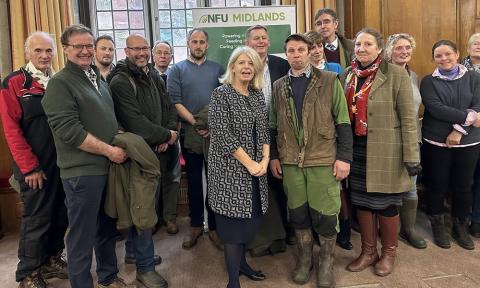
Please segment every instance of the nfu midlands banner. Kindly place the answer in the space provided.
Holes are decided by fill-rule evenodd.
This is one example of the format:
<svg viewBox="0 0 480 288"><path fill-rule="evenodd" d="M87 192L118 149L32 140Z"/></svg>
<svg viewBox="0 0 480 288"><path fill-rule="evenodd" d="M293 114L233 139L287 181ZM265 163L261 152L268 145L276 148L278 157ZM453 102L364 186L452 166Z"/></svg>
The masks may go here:
<svg viewBox="0 0 480 288"><path fill-rule="evenodd" d="M209 46L207 54L208 59L226 66L229 56L234 49L239 46L245 45L245 32L251 25L263 25L267 27L270 40L269 54L276 54L284 57L283 41L291 34L296 32L296 21L295 6L263 6L261 7L205 8L194 8L192 13L193 19L193 27L196 28L200 27L205 29L209 35Z"/></svg>

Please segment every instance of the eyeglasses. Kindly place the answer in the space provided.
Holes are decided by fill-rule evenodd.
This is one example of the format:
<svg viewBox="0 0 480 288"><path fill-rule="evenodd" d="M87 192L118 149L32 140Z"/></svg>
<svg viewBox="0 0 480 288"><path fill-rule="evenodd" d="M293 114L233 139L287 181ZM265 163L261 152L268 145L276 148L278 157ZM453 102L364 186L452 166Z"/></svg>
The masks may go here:
<svg viewBox="0 0 480 288"><path fill-rule="evenodd" d="M329 19L326 19L322 21L320 20L315 23L316 26L326 26L331 24L335 22Z"/></svg>
<svg viewBox="0 0 480 288"><path fill-rule="evenodd" d="M139 52L141 51L146 52L150 51L150 48L148 47L126 47L126 48L134 51L135 52Z"/></svg>
<svg viewBox="0 0 480 288"><path fill-rule="evenodd" d="M65 46L69 46L76 50L80 51L84 49L85 48L90 51L94 49L94 45L92 44L84 44L86 45L80 44L65 44Z"/></svg>
<svg viewBox="0 0 480 288"><path fill-rule="evenodd" d="M169 52L165 52L159 51L154 54L162 56L163 55L164 56L168 56L173 55Z"/></svg>

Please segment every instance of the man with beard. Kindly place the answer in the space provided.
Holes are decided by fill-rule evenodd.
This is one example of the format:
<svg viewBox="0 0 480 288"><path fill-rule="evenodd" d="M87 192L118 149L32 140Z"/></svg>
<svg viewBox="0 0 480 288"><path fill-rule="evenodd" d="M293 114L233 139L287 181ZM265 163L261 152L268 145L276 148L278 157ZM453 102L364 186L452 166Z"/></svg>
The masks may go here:
<svg viewBox="0 0 480 288"><path fill-rule="evenodd" d="M336 12L328 8L323 8L318 11L315 16L315 23L316 31L322 35L325 38L324 51L327 62L339 63L342 67L344 69L349 66L352 59L352 55L354 46L352 41L345 38L344 36L337 33L339 22Z"/></svg>
<svg viewBox="0 0 480 288"><path fill-rule="evenodd" d="M297 235L298 256L296 266L292 274L293 281L298 284L308 283L312 268L317 266L317 287L335 287L335 277L333 269L334 251L336 237L337 218L340 208L340 181L348 176L352 157L352 135L347 105L341 85L336 74L318 69L309 64L309 55L313 44L303 34L291 34L285 41L285 51L291 68L287 75L276 81L273 88L270 118L271 140L271 157L270 166L273 176L283 180L284 189L287 194L290 219ZM319 235L320 249L317 260L318 265L313 265L312 260L313 241L312 229Z"/></svg>
<svg viewBox="0 0 480 288"><path fill-rule="evenodd" d="M105 80L110 72L112 71L115 66L113 62L115 51L114 41L112 37L108 35L101 35L96 39L95 44L95 59L94 63L98 68L103 79Z"/></svg>
<svg viewBox="0 0 480 288"><path fill-rule="evenodd" d="M20 193L23 203L22 219L18 252L19 261L16 272L16 280L21 288L43 288L48 286L44 279L55 277L66 279L68 277L66 264L62 258L62 252L64 248L64 237L68 225L66 209L64 202L65 195L60 178L60 171L56 164L56 152L51 131L41 104L48 83L54 73L51 67L52 59L55 53L54 40L47 34L43 32L34 32L25 41L25 52L28 63L23 67L7 76L4 81L0 93L0 111L6 140L14 160L13 167L14 176L20 185Z"/></svg>
<svg viewBox="0 0 480 288"><path fill-rule="evenodd" d="M202 28L195 28L188 33L187 42L190 53L189 58L175 64L171 69L167 81L167 89L182 121L182 153L185 160L188 185L188 199L191 222L191 232L189 238L183 242L182 247L188 249L196 245L198 238L203 235L204 210L206 202L203 197L202 170L207 163L202 152L195 151L185 146L186 141L201 143L203 138L208 138L209 132L205 129L195 129L196 120L194 116L203 108L209 104L212 91L220 85L218 78L225 73L223 67L217 63L206 59L206 52L208 48L208 34ZM215 221L213 211L207 206L208 216L209 237L217 248L221 250L223 246L215 231Z"/></svg>
<svg viewBox="0 0 480 288"><path fill-rule="evenodd" d="M176 111L165 90L165 85L159 74L150 62L150 48L148 42L142 35L129 35L126 40L125 54L127 58L118 62L116 66L107 79L111 89L118 121L124 128L126 132L131 132L142 137L157 154L161 164L161 178L159 183L165 182L172 178L173 169L168 169L167 165L170 154L174 156L178 154L176 123L177 116ZM126 247L126 258L134 258L137 269L136 279L149 288L159 288L168 287L166 280L155 270L154 247L151 228L138 233L136 228L132 227L127 238ZM160 184L157 188L156 197L160 194L160 188L165 187Z"/></svg>

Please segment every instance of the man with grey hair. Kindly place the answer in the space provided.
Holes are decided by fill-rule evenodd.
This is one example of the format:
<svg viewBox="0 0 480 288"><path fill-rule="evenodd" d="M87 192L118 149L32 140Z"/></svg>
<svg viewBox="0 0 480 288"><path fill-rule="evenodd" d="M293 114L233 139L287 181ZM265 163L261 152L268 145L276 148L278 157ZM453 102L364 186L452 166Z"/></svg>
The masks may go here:
<svg viewBox="0 0 480 288"><path fill-rule="evenodd" d="M169 176L163 178L161 183L162 187L161 197L159 200L157 213L159 218L163 218L166 224L166 230L168 234L173 235L179 232L176 222L179 188L181 173L181 169L179 159L179 149L177 149L177 155L173 154L173 150L163 154L167 157L161 161L161 165ZM170 70L169 65L173 59L172 48L169 42L165 41L157 41L152 49L154 67L159 73L166 86L168 75ZM180 147L177 140L177 147ZM157 225L158 228L161 225Z"/></svg>
<svg viewBox="0 0 480 288"><path fill-rule="evenodd" d="M120 163L126 161L127 155L123 149L110 144L118 130L118 126L113 103L108 86L101 78L98 68L92 64L94 53L94 37L90 29L82 25L73 25L66 28L61 37L64 52L68 58L65 68L56 74L50 81L42 103L52 131L57 151L57 160L66 197L66 203L70 230L66 238L70 284L72 288L94 288L93 280L90 272L93 248L95 251L97 265L98 287L129 287L123 280L117 277L118 269L115 251L116 221L105 214L103 205L109 162Z"/></svg>
<svg viewBox="0 0 480 288"><path fill-rule="evenodd" d="M48 125L46 117L40 102L43 97L50 79L54 72L51 67L52 59L55 53L55 47L53 39L46 33L38 31L31 34L25 41L25 53L28 64L6 77L2 84L0 99L0 111L6 139L14 160L13 167L14 176L20 185L20 193L23 203L22 220L20 232L18 253L19 261L16 272L16 281L20 283L19 287L32 287L40 288L48 286L44 279L56 277L64 279L68 278L67 268L62 256L64 245L63 239L68 225L67 220L66 208L64 203L65 193L60 181L60 173L56 163L56 153L51 130Z"/></svg>
<svg viewBox="0 0 480 288"><path fill-rule="evenodd" d="M172 48L169 42L165 41L156 41L152 50L153 60L155 67L160 74L166 85L167 77L170 63L171 63L173 57Z"/></svg>
<svg viewBox="0 0 480 288"><path fill-rule="evenodd" d="M250 253L254 256L260 256L278 253L286 250L286 242L291 245L296 243L295 233L293 227L288 223L287 200L282 184L282 180L274 178L269 168L267 172L268 184L270 189L269 198L270 207L266 214L262 226L266 227L270 226L271 229L260 229L253 242L249 243ZM245 35L245 45L250 47L256 51L264 63L263 76L266 84L262 89L267 107L269 112L272 95L273 82L287 74L290 68L288 62L282 58L268 53L270 45L270 39L267 28L262 25L254 25L247 28ZM278 213L282 224L277 224ZM267 241L270 244L266 245Z"/></svg>
<svg viewBox="0 0 480 288"><path fill-rule="evenodd" d="M324 48L325 59L329 62L339 63L344 69L349 66L353 55L354 45L352 41L347 39L342 35L338 33L339 20L336 12L329 8L323 8L318 10L315 16L315 30L325 38Z"/></svg>

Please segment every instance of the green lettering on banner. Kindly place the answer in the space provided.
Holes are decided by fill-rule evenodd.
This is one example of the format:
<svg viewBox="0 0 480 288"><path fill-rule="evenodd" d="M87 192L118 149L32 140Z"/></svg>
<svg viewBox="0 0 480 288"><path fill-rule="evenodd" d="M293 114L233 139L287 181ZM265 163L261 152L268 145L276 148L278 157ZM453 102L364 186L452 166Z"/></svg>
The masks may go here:
<svg viewBox="0 0 480 288"><path fill-rule="evenodd" d="M237 26L235 27L212 27L204 28L209 35L209 47L207 51L207 58L218 63L219 63L225 67L232 51L239 46L243 46L245 42L245 32L250 26ZM268 31L271 43L269 50L270 54L284 53L283 46L284 40L292 33L290 25L287 24L283 25L271 25L267 26ZM240 18L248 16L253 17L252 14L233 14L233 22L240 22ZM283 12L278 16L281 18Z"/></svg>

